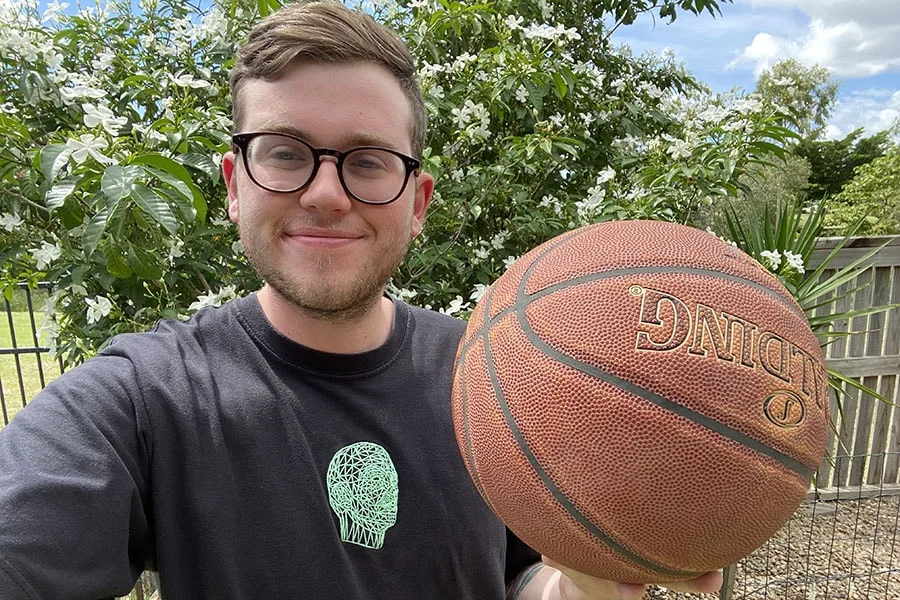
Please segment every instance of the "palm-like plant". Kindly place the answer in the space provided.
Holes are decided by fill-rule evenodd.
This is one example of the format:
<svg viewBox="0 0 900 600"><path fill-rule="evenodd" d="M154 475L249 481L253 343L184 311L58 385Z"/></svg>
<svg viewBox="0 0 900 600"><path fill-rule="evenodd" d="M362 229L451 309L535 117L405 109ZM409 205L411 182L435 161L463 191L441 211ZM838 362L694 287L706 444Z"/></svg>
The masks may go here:
<svg viewBox="0 0 900 600"><path fill-rule="evenodd" d="M838 301L850 297L866 286L848 286L871 266L870 259L885 246L877 247L838 270L828 266L858 229L862 220L848 232L813 270L807 271L817 240L822 236L827 204L823 200L810 210L805 210L802 200L781 203L773 216L767 204L761 224L752 227L742 223L734 209L730 207L726 210L726 224L730 237L738 246L772 271L784 284L806 313L809 324L823 347L843 337L864 333L852 330L842 331L835 328L836 324L856 317L884 312L899 305L882 305L837 312L830 310ZM847 385L883 401L888 401L875 391L832 368L828 368L830 386L837 392L838 411Z"/></svg>

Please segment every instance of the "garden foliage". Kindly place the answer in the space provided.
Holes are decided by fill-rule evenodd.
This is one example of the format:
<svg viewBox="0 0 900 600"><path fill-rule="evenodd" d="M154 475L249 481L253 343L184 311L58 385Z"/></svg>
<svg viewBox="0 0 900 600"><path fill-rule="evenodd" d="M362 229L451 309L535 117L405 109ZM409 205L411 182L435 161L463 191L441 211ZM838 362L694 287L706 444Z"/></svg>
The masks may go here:
<svg viewBox="0 0 900 600"><path fill-rule="evenodd" d="M423 161L438 183L426 228L391 285L395 294L416 304L463 314L508 264L533 246L568 229L599 220L649 218L692 223L700 207L738 196L753 168L777 160L792 132L787 111L757 95L712 95L669 55L636 56L611 41L611 33L647 11L663 22L681 18L710 18L721 10L715 0L490 0L482 2L403 0L362 7L402 34L416 57L432 121ZM0 235L0 280L8 292L19 282L54 281L55 341L66 362L82 361L116 333L147 328L159 318L183 316L256 288L259 283L243 257L234 227L226 219L224 186L219 173L220 155L229 148L231 125L226 77L235 48L252 22L278 6L272 1L221 0L196 6L183 0L112 2L76 11L54 1L42 12L26 1L0 0Z"/></svg>

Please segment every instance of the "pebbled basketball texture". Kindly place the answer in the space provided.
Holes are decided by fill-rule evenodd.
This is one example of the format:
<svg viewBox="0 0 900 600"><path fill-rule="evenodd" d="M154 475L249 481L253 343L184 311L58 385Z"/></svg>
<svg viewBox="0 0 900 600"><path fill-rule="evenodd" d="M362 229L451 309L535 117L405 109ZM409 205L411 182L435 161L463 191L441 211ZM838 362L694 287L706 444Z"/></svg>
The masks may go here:
<svg viewBox="0 0 900 600"><path fill-rule="evenodd" d="M453 419L461 454L478 491L509 528L534 549L569 568L616 581L655 583L692 578L738 561L770 538L800 505L824 451L827 428L828 383L822 353L800 307L781 283L748 255L708 233L680 225L646 220L595 224L556 237L521 257L492 285L475 308L459 348L452 397Z"/></svg>

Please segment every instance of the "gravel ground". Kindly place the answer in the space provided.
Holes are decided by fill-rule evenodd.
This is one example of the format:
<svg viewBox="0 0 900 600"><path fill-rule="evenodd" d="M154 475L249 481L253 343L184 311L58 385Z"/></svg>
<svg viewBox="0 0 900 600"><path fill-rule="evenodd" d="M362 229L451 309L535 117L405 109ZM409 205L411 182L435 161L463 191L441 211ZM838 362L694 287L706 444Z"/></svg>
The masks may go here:
<svg viewBox="0 0 900 600"><path fill-rule="evenodd" d="M877 600L900 600L900 497L883 496L859 501L820 502L804 504L791 520L774 538L737 566L731 600L812 600L816 599ZM655 600L716 599L718 594L680 594L652 587L645 598Z"/></svg>

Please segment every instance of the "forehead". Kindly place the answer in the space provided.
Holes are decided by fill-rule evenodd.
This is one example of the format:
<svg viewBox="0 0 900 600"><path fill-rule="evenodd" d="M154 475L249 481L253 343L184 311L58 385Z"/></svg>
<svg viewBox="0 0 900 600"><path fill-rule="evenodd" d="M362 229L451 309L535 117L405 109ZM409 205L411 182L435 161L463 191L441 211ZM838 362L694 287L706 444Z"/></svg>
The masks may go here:
<svg viewBox="0 0 900 600"><path fill-rule="evenodd" d="M410 104L399 83L392 73L383 66L367 63L300 63L293 66L280 78L272 81L257 79L246 80L240 89L241 131L273 130L299 133L315 145L339 148L362 143L382 145L406 152L411 151L412 119Z"/></svg>

